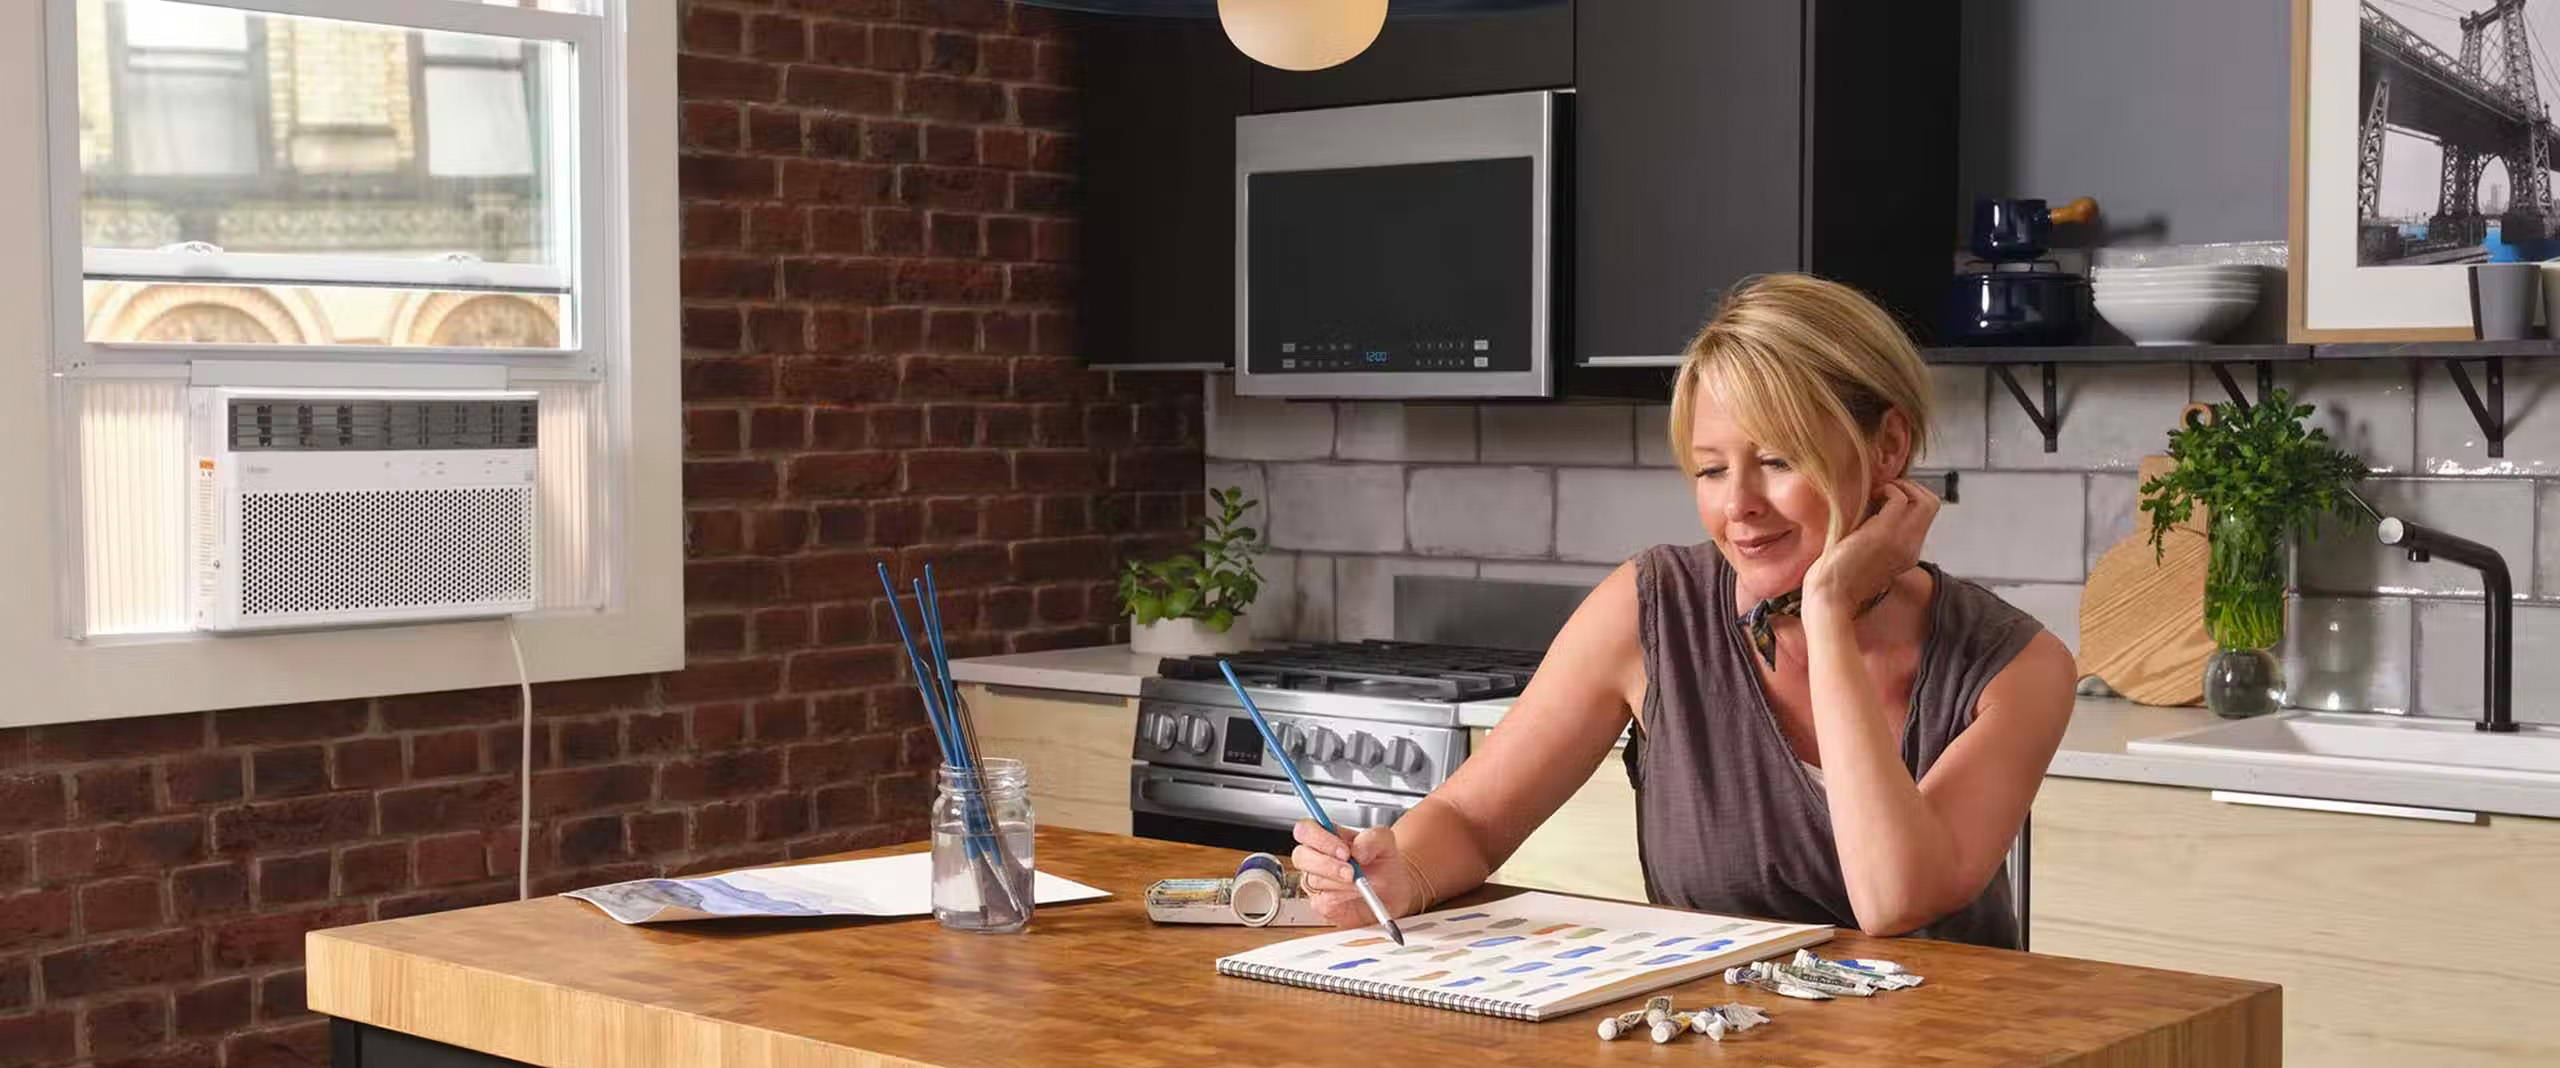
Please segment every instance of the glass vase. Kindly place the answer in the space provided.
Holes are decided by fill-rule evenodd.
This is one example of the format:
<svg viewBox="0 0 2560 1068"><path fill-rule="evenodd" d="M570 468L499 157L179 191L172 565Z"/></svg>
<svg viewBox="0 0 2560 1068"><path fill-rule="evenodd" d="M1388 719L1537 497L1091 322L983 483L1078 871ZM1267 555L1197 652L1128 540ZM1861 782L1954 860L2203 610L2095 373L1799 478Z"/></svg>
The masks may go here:
<svg viewBox="0 0 2560 1068"><path fill-rule="evenodd" d="M972 771L945 764L938 768L936 796L931 810L932 906L934 916L945 928L982 933L1010 933L1022 930L1033 912L1033 812L1027 793L1027 769L1015 759L984 757Z"/></svg>
<svg viewBox="0 0 2560 1068"><path fill-rule="evenodd" d="M2211 520L2204 609L2207 632L2218 648L2205 669L2205 704L2224 718L2243 718L2272 712L2282 706L2285 690L2280 661L2270 651L2282 637L2285 585L2283 533L2280 524L2247 511L2217 512Z"/></svg>

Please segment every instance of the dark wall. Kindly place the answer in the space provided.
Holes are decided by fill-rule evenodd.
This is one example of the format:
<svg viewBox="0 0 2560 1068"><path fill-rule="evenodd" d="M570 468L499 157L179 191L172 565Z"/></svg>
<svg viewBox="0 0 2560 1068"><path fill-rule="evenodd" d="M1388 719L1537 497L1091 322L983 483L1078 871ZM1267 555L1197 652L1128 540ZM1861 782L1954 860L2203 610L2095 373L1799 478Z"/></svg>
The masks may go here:
<svg viewBox="0 0 2560 1068"><path fill-rule="evenodd" d="M1201 497L1199 376L1087 373L1072 350L1072 188L1065 51L1043 13L997 0L695 0L685 6L680 76L687 570L637 580L686 584L689 667L678 673L538 686L533 866L536 892L922 838L932 747L878 598L872 561L936 562L955 655L1111 641L1113 559L1182 542ZM304 1010L304 931L512 898L516 857L516 705L511 688L0 730L0 1068L72 1065L258 1066L324 1064L325 1024Z"/></svg>
<svg viewBox="0 0 2560 1068"><path fill-rule="evenodd" d="M1977 196L2098 197L2114 243L2169 243L2278 240L2286 238L2290 19L2288 0L1965 0L1959 183L1964 205Z"/></svg>

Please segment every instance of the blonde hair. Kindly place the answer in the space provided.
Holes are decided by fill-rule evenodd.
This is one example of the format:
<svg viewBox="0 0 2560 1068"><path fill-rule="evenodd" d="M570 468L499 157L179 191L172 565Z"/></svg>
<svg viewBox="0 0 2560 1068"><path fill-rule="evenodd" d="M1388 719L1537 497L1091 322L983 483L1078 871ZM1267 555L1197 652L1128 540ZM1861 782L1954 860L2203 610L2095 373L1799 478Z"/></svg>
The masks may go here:
<svg viewBox="0 0 2560 1068"><path fill-rule="evenodd" d="M1901 411L1912 436L1906 469L1923 455L1931 426L1931 391L1927 371L1915 346L1889 313L1852 287L1802 274L1771 274L1735 285L1689 345L1675 384L1669 432L1671 450L1683 472L1694 478L1699 472L1690 438L1701 394L1723 406L1754 442L1781 455L1833 505L1825 546L1838 542L1864 515L1866 501L1852 497L1866 482L1871 455L1867 445L1890 411Z"/></svg>

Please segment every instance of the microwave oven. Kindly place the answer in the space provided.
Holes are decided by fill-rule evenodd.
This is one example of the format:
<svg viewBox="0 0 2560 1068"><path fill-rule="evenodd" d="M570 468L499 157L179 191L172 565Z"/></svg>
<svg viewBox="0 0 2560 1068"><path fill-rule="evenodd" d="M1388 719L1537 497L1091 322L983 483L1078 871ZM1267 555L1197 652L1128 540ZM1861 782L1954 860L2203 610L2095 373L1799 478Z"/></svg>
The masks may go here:
<svg viewBox="0 0 2560 1068"><path fill-rule="evenodd" d="M1307 398L1542 398L1555 396L1562 281L1559 257L1560 171L1569 95L1536 91L1241 116L1237 121L1235 188L1237 313L1234 363L1238 395Z"/></svg>

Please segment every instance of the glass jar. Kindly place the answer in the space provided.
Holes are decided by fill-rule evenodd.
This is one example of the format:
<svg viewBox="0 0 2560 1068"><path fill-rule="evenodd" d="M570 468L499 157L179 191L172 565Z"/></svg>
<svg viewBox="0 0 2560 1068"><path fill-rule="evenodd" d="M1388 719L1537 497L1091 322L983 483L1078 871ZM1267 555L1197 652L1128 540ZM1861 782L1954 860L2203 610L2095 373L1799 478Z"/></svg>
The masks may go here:
<svg viewBox="0 0 2560 1068"><path fill-rule="evenodd" d="M2204 604L2205 626L2218 649L2206 667L2204 691L2207 706L2225 718L2242 718L2273 712L2281 706L2286 692L2280 662L2268 651L2283 637L2285 578L2284 542L2279 522L2240 509L2216 513L2211 520Z"/></svg>
<svg viewBox="0 0 2560 1068"><path fill-rule="evenodd" d="M937 793L931 810L932 904L935 917L945 928L986 933L1019 932L1029 921L1033 907L1033 810L1027 794L1027 769L1016 759L982 758L972 772L944 763L937 772Z"/></svg>

